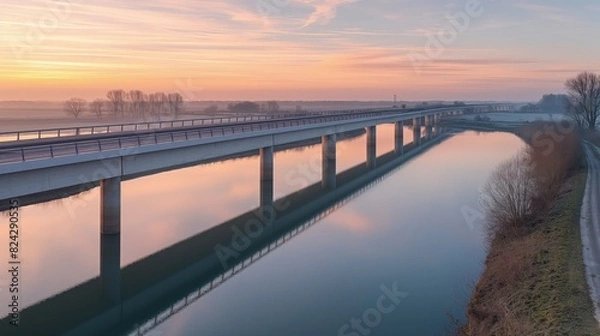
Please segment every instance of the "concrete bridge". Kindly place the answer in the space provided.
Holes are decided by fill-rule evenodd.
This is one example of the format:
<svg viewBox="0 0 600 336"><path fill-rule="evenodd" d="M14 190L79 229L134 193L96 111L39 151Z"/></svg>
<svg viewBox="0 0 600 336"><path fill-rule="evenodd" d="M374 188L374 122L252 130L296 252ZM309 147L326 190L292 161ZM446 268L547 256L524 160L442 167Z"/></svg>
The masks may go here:
<svg viewBox="0 0 600 336"><path fill-rule="evenodd" d="M311 227L322 218L390 175L404 163L446 138L445 134L433 131L430 137L405 145L379 157L372 155L364 162L336 175L333 169L333 177L325 176L322 181L250 211L153 254L120 269L120 234L101 234L100 261L100 276L43 301L22 311L19 332L32 336L45 335L91 336L109 334L145 335L172 316L290 240ZM324 165L328 166L327 175L335 161L333 146L335 142L334 134L327 134L323 140ZM102 216L103 232L116 226L111 221L120 222L115 213L112 217ZM118 192L118 184L112 181L103 183L104 193ZM272 161L268 161L268 150L262 149L263 169L272 169ZM248 242L241 246L234 241L235 232L243 232ZM4 335L11 327L4 319L0 325L0 334ZM268 174L263 174L263 183L269 185ZM374 139L370 138L368 147L374 145Z"/></svg>
<svg viewBox="0 0 600 336"><path fill-rule="evenodd" d="M40 135L38 139L28 139L17 135L16 139L0 144L0 201L73 187L99 184L101 188L101 231L105 234L118 234L120 230L120 190L121 180L152 174L156 172L212 161L256 150L260 151L260 206L267 206L273 204L273 150L275 146L287 145L321 137L323 146L323 185L328 188L336 188L336 134L363 129L367 130L367 166L374 168L376 164L376 125L394 122L396 126L395 149L400 153L403 149L403 127L405 123L413 126L415 144L421 143L424 128L424 139L431 137L441 118L448 115L488 112L511 109L509 104L491 105L472 105L411 111L395 108L299 115L272 119L238 120L199 125L180 123L163 128L132 131L118 125L108 126L107 131L99 134L78 132L65 137L58 129L56 137L42 138L42 131L29 131Z"/></svg>

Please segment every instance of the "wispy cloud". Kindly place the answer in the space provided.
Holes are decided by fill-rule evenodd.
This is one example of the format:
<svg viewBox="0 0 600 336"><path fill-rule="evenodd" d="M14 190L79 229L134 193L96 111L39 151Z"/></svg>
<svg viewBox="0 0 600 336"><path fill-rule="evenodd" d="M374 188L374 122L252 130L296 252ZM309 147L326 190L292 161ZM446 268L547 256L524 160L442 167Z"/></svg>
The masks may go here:
<svg viewBox="0 0 600 336"><path fill-rule="evenodd" d="M313 11L304 24L303 27L306 27L317 23L324 24L328 22L335 17L337 12L337 8L344 5L356 2L361 0L299 0L300 2L313 7Z"/></svg>
<svg viewBox="0 0 600 336"><path fill-rule="evenodd" d="M324 99L359 97L378 99L393 89L413 98L444 95L451 96L463 90L487 98L511 92L517 95L531 94L508 84L509 79L525 75L534 85L563 79L571 74L570 69L599 69L600 46L592 42L600 26L594 16L600 7L589 0L591 5L576 7L556 2L528 1L496 2L494 10L445 51L443 59L436 59L423 69L423 76L417 77L406 55L415 52L427 52L431 46L423 43L449 25L444 14L462 11L462 0L449 7L447 0L421 2L402 0L263 0L269 3L286 3L276 15L270 15L267 25L257 8L255 0L127 0L64 0L40 1L2 0L0 25L0 99L60 99L76 95L91 99L116 86L146 90L174 90L177 82L191 78L204 88L202 99L281 99L285 98ZM70 2L68 16L65 9L45 5ZM496 85L491 85L494 78L504 78ZM535 95L546 88L537 85ZM561 49L554 41L561 37ZM574 58L572 50L579 50ZM474 83L487 83L478 87Z"/></svg>

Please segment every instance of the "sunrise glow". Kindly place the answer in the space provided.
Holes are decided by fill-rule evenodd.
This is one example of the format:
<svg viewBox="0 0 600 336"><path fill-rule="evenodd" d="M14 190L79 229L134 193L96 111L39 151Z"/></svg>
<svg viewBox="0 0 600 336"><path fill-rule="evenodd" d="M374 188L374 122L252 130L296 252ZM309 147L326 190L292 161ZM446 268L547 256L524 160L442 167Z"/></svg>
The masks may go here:
<svg viewBox="0 0 600 336"><path fill-rule="evenodd" d="M370 0L297 0L289 1L255 0L193 1L189 0L121 1L61 0L27 1L5 0L0 13L0 100L60 100L76 95L89 99L102 95L110 88L181 91L194 100L227 99L351 99L368 100L389 99L394 92L407 99L466 99L535 100L543 93L561 91L566 78L584 69L600 70L599 44L587 42L598 36L600 7L595 1L578 1L577 5L556 1L478 1L471 14L467 8L472 1L430 1L426 2Z"/></svg>

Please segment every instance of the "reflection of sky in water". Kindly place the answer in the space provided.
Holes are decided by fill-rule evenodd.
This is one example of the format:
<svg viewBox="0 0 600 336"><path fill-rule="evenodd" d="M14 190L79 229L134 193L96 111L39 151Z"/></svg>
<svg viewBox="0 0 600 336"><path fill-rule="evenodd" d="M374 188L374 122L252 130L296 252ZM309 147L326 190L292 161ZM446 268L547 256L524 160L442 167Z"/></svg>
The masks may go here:
<svg viewBox="0 0 600 336"><path fill-rule="evenodd" d="M398 281L402 290L412 293L392 318L381 325L381 332L397 328L401 320L407 331L423 331L422 327L439 328L445 309L451 309L453 300L465 300L464 287L479 271L483 256L482 241L478 226L471 232L461 212L462 207L477 207L477 188L484 183L491 170L520 147L520 141L511 135L466 133L454 137L413 160L387 179L253 266L165 324L169 335L176 335L178 327L188 333L197 328L211 334L242 335L241 325L254 334L320 334L328 330L335 335L339 326L354 315L359 315L378 297L379 285ZM123 183L122 266L253 208L258 204L258 157L253 157L158 174ZM23 295L21 304L27 306L99 274L99 211L98 188L87 193L56 202L25 207L21 211L21 231L23 270L21 281ZM298 170L299 165L316 161L311 175L304 175L308 184L320 179L320 146L313 146L301 151L294 150L275 154L275 187L277 196L287 194L303 187L290 182L289 175ZM361 137L338 144L338 172L365 160L365 138ZM378 155L393 149L393 126L378 126ZM412 133L405 131L405 143L412 142ZM412 320L431 321L420 324Z"/></svg>
<svg viewBox="0 0 600 336"><path fill-rule="evenodd" d="M442 333L448 322L447 311L460 316L468 297L467 288L481 270L484 254L480 222L472 231L461 213L463 206L477 207L477 190L486 180L491 170L500 162L512 155L520 146L520 141L512 136L500 134L477 135L470 133L453 138L407 164L385 180L284 246L161 326L166 334L191 335L200 330L209 335L336 335L340 327L376 304L382 284L390 286L397 281L400 290L410 293L393 313L384 319L374 334L432 335Z"/></svg>

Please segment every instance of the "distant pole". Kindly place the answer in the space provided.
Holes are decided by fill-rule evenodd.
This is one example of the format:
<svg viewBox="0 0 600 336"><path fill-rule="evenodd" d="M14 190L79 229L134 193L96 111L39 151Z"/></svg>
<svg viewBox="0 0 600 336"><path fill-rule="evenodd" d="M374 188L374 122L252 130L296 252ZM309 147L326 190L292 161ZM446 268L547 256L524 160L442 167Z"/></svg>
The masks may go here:
<svg viewBox="0 0 600 336"><path fill-rule="evenodd" d="M397 107L397 96L398 95L394 94L394 107Z"/></svg>

